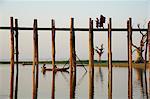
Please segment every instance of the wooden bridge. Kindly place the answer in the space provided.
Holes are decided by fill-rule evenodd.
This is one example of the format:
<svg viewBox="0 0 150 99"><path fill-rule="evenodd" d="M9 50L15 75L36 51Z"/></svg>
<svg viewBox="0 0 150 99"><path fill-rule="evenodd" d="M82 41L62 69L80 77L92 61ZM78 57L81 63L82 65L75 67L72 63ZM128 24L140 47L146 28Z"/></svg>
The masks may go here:
<svg viewBox="0 0 150 99"><path fill-rule="evenodd" d="M108 72L109 70L108 77L108 94L110 98L111 99L112 99L112 56L113 54L111 50L112 50L112 46L111 42L112 38L112 31L126 31L128 36L127 35L128 49L128 95L129 99L132 99L132 32L135 31L146 31L147 33L147 39L145 55L145 77L147 77L146 74L146 66L147 54L148 48L149 50L149 57L148 61L150 61L150 20L148 23L148 28L146 29L132 28L132 20L130 17L127 21L127 27L125 28L112 28L112 23L111 18L109 18L108 27L103 29L104 28L94 28L93 25L93 21L90 17L89 22L89 27L87 28L74 28L74 18L71 18L70 24L70 28L56 28L55 21L53 18L51 21L51 28L42 28L38 27L38 23L36 18L35 20L34 18L33 27L19 27L18 24L18 19L15 19L15 22L12 16L10 19L10 26L6 27L0 27L0 30L10 30L11 39L10 42L10 50L11 54L10 58L11 76L11 83L10 81L11 88L13 91L14 76L14 55L16 55L16 64L17 62L16 68L18 74L18 37L19 31L24 30L32 30L33 32L33 45L34 49L33 58L33 82L35 82L35 86L33 88L33 98L36 97L38 85L38 74L39 68L38 63L39 59L38 52L38 31L51 31L52 37L52 66L53 66L52 70L54 73L55 69L55 32L58 31L70 31L70 64L70 79L74 76L72 75L76 75L76 59L74 56L76 55L75 40L75 32L80 31L89 31L89 72L90 86L90 90L94 90L93 89L94 80L94 46L93 39L94 31L107 31L108 33ZM89 92L90 98L91 99L94 96L90 95L92 92L91 91ZM12 90L10 93L10 96L13 96L13 92ZM150 66L148 66L149 70L149 78L150 76ZM148 95L148 88L146 85L146 91ZM72 91L71 89L70 93L70 97L73 97L71 93ZM14 46L14 41L16 45L16 49ZM147 79L146 81L145 80L147 86ZM16 54L13 53L16 52ZM71 81L70 84L72 84ZM149 81L150 83L150 78ZM150 92L150 87L149 90ZM15 23L15 27L14 25Z"/></svg>

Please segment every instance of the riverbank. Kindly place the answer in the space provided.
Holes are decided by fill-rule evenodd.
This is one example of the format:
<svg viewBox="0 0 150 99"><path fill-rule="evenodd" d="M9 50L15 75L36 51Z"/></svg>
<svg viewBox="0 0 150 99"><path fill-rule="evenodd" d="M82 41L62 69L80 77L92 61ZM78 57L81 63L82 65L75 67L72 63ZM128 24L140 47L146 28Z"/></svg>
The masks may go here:
<svg viewBox="0 0 150 99"><path fill-rule="evenodd" d="M112 61L113 68L114 67L128 67L128 61ZM94 62L94 66L99 67L107 67L108 65L108 61L104 61L106 60L100 62L99 64L99 62L95 60ZM144 68L145 64L144 66L144 63L134 63L133 61L132 66L135 67L140 68ZM88 66L88 60L80 60L82 61L77 61L77 64L83 66L81 65ZM26 65L32 65L32 61L19 61L19 64ZM69 61L56 61L56 65L59 64L69 64ZM39 64L50 64L53 62L49 61L39 61ZM0 61L0 64L10 64L10 61ZM147 64L148 65L149 65L148 61Z"/></svg>

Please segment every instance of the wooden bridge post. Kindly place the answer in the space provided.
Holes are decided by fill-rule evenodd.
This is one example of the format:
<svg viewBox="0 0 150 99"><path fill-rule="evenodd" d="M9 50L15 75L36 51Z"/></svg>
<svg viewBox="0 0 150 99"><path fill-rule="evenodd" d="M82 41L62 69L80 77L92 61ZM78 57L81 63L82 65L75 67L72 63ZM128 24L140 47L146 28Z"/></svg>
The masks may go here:
<svg viewBox="0 0 150 99"><path fill-rule="evenodd" d="M148 99L149 95L148 94L148 88L147 81L148 83L147 79L147 75L146 71L147 67L147 52L148 48L147 50L148 44L148 39L149 33L148 35L148 31L147 29L147 33L146 44L145 54L144 67L144 72L145 80L144 78L145 82L145 91L147 99ZM149 22L148 24L148 29L149 27Z"/></svg>
<svg viewBox="0 0 150 99"><path fill-rule="evenodd" d="M147 35L148 39L148 43L149 53L150 51L150 20L148 23L148 34ZM150 53L149 54L149 64L150 62Z"/></svg>
<svg viewBox="0 0 150 99"><path fill-rule="evenodd" d="M149 54L149 66L148 64L149 70L149 94L148 94L150 98L150 22L149 20L148 27L148 32L147 36L148 38L148 42Z"/></svg>
<svg viewBox="0 0 150 99"><path fill-rule="evenodd" d="M16 55L16 79L15 92L15 99L17 99L18 87L18 78L19 72L18 61L19 57L18 59L19 52L18 47L18 33L19 35L18 30L18 19L15 19L15 38L16 50L15 49Z"/></svg>
<svg viewBox="0 0 150 99"><path fill-rule="evenodd" d="M111 27L111 18L109 18L108 29L108 99L112 99L112 53L111 48L112 50L111 45L111 40L112 36Z"/></svg>
<svg viewBox="0 0 150 99"><path fill-rule="evenodd" d="M94 38L93 33L93 19L92 21L90 17L89 22L89 99L93 99L94 84L94 49L93 36Z"/></svg>
<svg viewBox="0 0 150 99"><path fill-rule="evenodd" d="M128 52L128 65L129 63L128 70L128 98L131 99L132 99L132 20L130 17L127 23L128 35L128 49L129 47Z"/></svg>
<svg viewBox="0 0 150 99"><path fill-rule="evenodd" d="M38 73L39 69L38 64L38 38L37 25L37 21L38 20L34 19L33 30L33 51L34 49L33 56L33 98L37 98L38 84ZM35 66L36 68L36 73L35 70Z"/></svg>
<svg viewBox="0 0 150 99"><path fill-rule="evenodd" d="M70 99L74 98L74 93L73 95L76 84L76 59L75 44L75 39L74 24L74 18L71 18L70 29Z"/></svg>
<svg viewBox="0 0 150 99"><path fill-rule="evenodd" d="M55 68L55 22L52 18L51 23L52 21L52 60L53 72Z"/></svg>
<svg viewBox="0 0 150 99"><path fill-rule="evenodd" d="M52 65L53 67L52 74L53 72L52 76L53 74L52 79L52 93L51 98L54 99L55 97L55 20L52 19L51 21L52 25Z"/></svg>
<svg viewBox="0 0 150 99"><path fill-rule="evenodd" d="M74 20L75 19L71 18L70 29L70 71L73 72L74 70L75 65L74 67L75 63L74 65L75 61L74 63L75 60L74 55L75 57L74 53L75 55L75 40L74 27Z"/></svg>
<svg viewBox="0 0 150 99"><path fill-rule="evenodd" d="M14 32L13 21L13 17L10 17L10 52L11 50L10 55L10 99L13 99L13 91L14 87L13 89L14 83Z"/></svg>

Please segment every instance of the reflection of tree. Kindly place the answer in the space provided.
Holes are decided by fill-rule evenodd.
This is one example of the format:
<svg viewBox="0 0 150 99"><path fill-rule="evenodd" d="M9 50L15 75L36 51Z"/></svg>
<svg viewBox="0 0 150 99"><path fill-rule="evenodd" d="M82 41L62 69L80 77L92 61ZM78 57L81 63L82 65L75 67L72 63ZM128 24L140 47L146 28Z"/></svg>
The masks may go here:
<svg viewBox="0 0 150 99"><path fill-rule="evenodd" d="M138 85L139 83L141 88L140 89L142 90L140 90L142 97L142 99L146 99L144 98L148 99L147 89L147 85L146 84L148 83L145 83L146 78L147 79L145 75L144 69L139 68L135 68L136 72L136 79L138 83Z"/></svg>
<svg viewBox="0 0 150 99"><path fill-rule="evenodd" d="M136 74L136 79L138 83L139 84L140 84L141 89L140 87L141 91L140 89L141 93L143 99L144 97L144 91L143 82L144 84L143 80L143 76L144 70L139 68L135 68Z"/></svg>

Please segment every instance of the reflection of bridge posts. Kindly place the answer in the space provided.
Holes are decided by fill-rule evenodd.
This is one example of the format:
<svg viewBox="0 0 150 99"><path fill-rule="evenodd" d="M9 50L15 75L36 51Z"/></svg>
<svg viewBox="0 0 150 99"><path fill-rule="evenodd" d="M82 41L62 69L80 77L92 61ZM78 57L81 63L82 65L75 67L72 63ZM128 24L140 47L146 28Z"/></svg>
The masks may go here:
<svg viewBox="0 0 150 99"><path fill-rule="evenodd" d="M33 82L33 97L31 98L36 99L37 99L38 87L38 69L39 71L38 67L39 69L38 64L38 38L37 25L37 21L35 18L33 26L33 47L34 51L33 56L33 68L32 66L33 73L32 77L34 78L32 78ZM34 71L36 70L36 72ZM36 66L36 69L35 68Z"/></svg>
<svg viewBox="0 0 150 99"><path fill-rule="evenodd" d="M90 17L89 22L89 99L93 99L94 97L93 93L94 89L94 48L93 45L94 47L93 38L93 19L92 21Z"/></svg>
<svg viewBox="0 0 150 99"><path fill-rule="evenodd" d="M56 73L54 69L52 72L53 73L52 76L52 88L51 95L51 99L55 99L55 75Z"/></svg>
<svg viewBox="0 0 150 99"><path fill-rule="evenodd" d="M11 17L10 20L10 33L11 37L10 44L10 52L11 50L10 54L11 52L10 61L11 59L10 64L10 99L13 99L13 93L14 79L14 31L13 27L14 29L13 24L13 17Z"/></svg>

